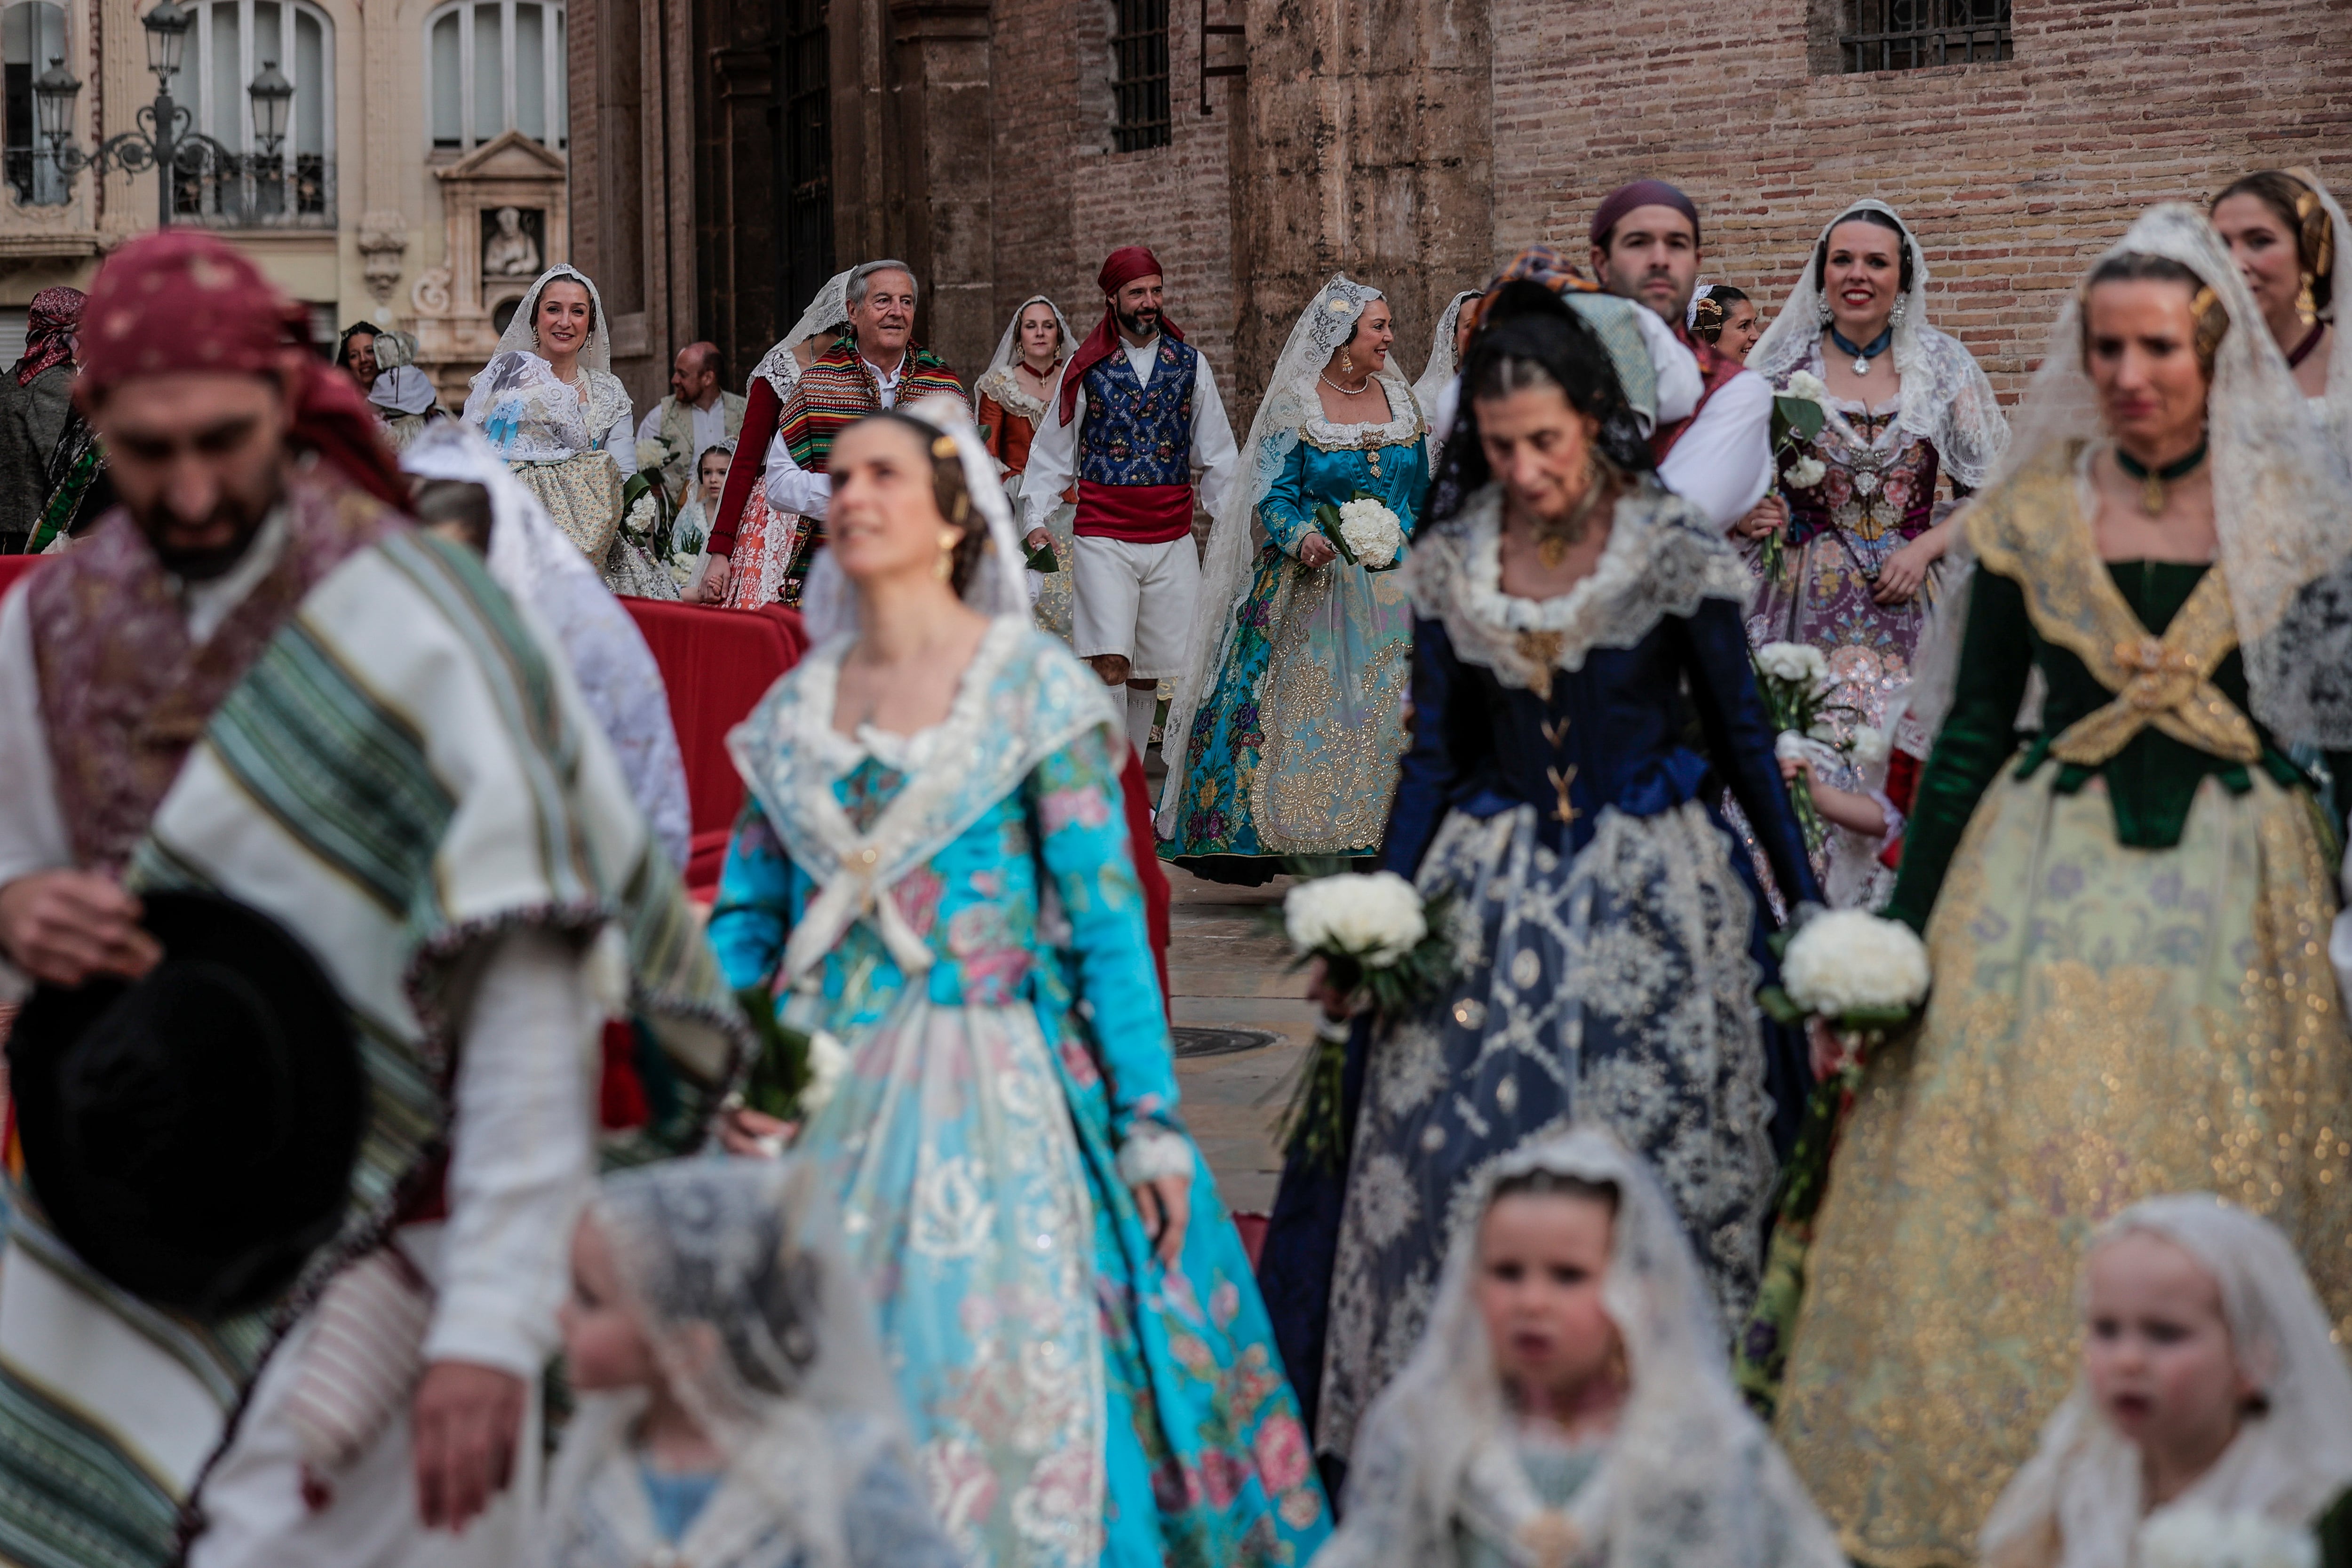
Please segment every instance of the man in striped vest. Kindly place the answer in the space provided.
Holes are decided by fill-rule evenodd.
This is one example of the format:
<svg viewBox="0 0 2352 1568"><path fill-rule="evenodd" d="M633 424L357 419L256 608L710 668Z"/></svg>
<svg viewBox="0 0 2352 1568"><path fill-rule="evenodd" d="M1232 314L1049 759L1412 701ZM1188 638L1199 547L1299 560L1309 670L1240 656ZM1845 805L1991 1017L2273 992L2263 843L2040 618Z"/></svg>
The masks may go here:
<svg viewBox="0 0 2352 1568"><path fill-rule="evenodd" d="M1197 468L1199 504L1213 512L1238 464L1235 445L1210 365L1163 314L1164 280L1160 265L1149 248L1133 245L1112 252L1097 277L1106 300L1103 316L1064 372L1057 398L1032 447L1026 480L1028 543L1034 548L1049 538L1044 521L1074 478L1078 486L1073 591L1073 647L1109 686L1125 686L1129 732L1139 754L1148 746L1160 680L1183 672L1200 587L1198 555L1192 535Z"/></svg>
<svg viewBox="0 0 2352 1568"><path fill-rule="evenodd" d="M833 438L856 419L944 391L962 400L962 388L943 359L912 341L919 286L910 268L901 260L887 259L866 262L853 270L845 290L851 332L824 350L803 372L779 416L778 427L767 448L764 488L772 512L804 518L784 577L782 601L796 605L816 551L823 547L830 487L826 467Z"/></svg>

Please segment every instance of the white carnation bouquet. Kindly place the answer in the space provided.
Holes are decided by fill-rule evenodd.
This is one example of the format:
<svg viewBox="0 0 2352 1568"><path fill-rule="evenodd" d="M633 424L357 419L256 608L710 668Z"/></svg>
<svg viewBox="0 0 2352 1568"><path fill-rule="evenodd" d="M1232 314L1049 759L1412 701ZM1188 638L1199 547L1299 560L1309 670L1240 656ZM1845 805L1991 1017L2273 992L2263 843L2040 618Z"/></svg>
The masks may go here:
<svg viewBox="0 0 2352 1568"><path fill-rule="evenodd" d="M1325 875L1298 882L1286 894L1280 918L1297 955L1294 971L1320 960L1328 984L1347 996L1352 1008L1366 1008L1378 1019L1395 1021L1437 998L1454 976L1450 894L1426 904L1410 880L1392 871ZM1308 1158L1336 1169L1345 1151L1340 1082L1345 1062L1346 1033L1320 1030L1295 1090L1280 1137L1286 1149L1296 1143Z"/></svg>
<svg viewBox="0 0 2352 1568"><path fill-rule="evenodd" d="M2144 1568L2318 1568L2321 1557L2317 1540L2310 1530L2286 1525L2251 1510L2228 1512L2191 1506L2160 1509L2140 1529L2137 1557Z"/></svg>
<svg viewBox="0 0 2352 1568"><path fill-rule="evenodd" d="M1836 716L1861 717L1852 706L1827 702L1830 680L1826 658L1817 647L1784 641L1764 644L1750 655L1760 695L1778 731L1776 756L1813 763L1835 762L1853 743L1840 741ZM1790 791L1790 800L1810 847L1819 847L1827 831L1807 789L1799 786Z"/></svg>
<svg viewBox="0 0 2352 1568"><path fill-rule="evenodd" d="M1343 504L1321 503L1312 514L1322 533L1348 563L1363 566L1368 571L1390 570L1400 563L1406 541L1401 519L1387 505L1369 493L1359 491Z"/></svg>
<svg viewBox="0 0 2352 1568"><path fill-rule="evenodd" d="M1827 473L1822 461L1801 448L1818 437L1827 420L1827 388L1822 379L1808 371L1794 372L1785 391L1775 395L1770 422L1770 443L1782 486L1790 489L1809 489L1820 484ZM1759 564L1767 582L1780 578L1785 552L1783 530L1766 538ZM1790 453L1799 453L1794 461L1780 466L1781 458Z"/></svg>

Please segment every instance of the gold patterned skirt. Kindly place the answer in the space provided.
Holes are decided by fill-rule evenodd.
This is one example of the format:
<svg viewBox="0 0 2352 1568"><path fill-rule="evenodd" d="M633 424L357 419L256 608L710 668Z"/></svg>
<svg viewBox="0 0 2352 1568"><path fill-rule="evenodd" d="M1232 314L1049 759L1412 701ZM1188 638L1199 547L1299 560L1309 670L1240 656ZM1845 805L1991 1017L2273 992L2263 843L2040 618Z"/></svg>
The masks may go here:
<svg viewBox="0 0 2352 1568"><path fill-rule="evenodd" d="M2085 1244L2100 1223L2138 1198L2208 1189L2273 1218L2295 1243L2333 1319L2352 1331L2352 1061L2326 942L2336 909L2335 877L2307 800L2254 769L2248 795L2204 781L2177 847L2141 850L2118 844L2104 781L2060 796L2053 765L2020 783L2005 771L1987 793L1964 836L1928 929L1936 986L1922 1030L1870 1065L1833 1163L1791 1346L1777 1431L1800 1475L1857 1561L1897 1568L1972 1563L1982 1520L2072 1383L2080 1337L2075 1283Z"/></svg>
<svg viewBox="0 0 2352 1568"><path fill-rule="evenodd" d="M609 554L622 519L623 478L612 454L602 449L581 453L557 462L514 462L509 465L520 479L537 496L559 527L570 537L601 575L605 572Z"/></svg>

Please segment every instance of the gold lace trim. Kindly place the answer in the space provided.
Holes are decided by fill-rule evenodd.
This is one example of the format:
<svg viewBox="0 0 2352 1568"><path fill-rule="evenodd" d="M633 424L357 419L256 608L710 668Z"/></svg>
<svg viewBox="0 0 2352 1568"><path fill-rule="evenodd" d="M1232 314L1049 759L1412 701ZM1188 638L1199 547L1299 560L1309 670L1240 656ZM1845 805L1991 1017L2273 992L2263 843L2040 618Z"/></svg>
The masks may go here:
<svg viewBox="0 0 2352 1568"><path fill-rule="evenodd" d="M2149 633L2132 610L2093 547L2091 526L2075 501L2074 464L2082 444L2073 443L2021 472L1969 516L1969 535L1982 565L2021 584L2032 626L2049 641L2076 655L2116 700L2069 726L2050 749L2065 763L2096 767L2113 757L2139 731L2150 727L2210 754L2242 764L2259 759L2261 744L2251 721L2210 679L2238 642L2225 568L2218 563L2209 569L2160 638Z"/></svg>

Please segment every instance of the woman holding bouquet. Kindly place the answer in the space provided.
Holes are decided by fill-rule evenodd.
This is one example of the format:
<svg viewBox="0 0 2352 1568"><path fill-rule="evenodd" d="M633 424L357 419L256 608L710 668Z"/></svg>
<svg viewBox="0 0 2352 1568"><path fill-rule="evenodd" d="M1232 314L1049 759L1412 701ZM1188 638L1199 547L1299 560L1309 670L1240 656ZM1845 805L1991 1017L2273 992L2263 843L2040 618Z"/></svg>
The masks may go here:
<svg viewBox="0 0 2352 1568"><path fill-rule="evenodd" d="M1305 1563L1328 1529L1328 1514L1240 1239L1178 1117L1176 1081L1118 782L1123 730L1100 682L1031 618L1019 547L992 458L958 404L942 398L859 420L833 446L829 552L846 629L819 644L730 737L751 797L728 854L709 935L733 985L771 994L782 1026L845 1049L848 1066L800 1126L797 1147L832 1172L905 1405L931 1505L966 1562L1006 1568L1088 1568L1095 1563Z"/></svg>
<svg viewBox="0 0 2352 1568"><path fill-rule="evenodd" d="M2299 1246L2335 1326L2352 1331L2352 1046L2326 945L2338 900L2307 782L2284 748L2352 744L2352 621L2340 590L2352 552L2352 507L2279 349L2221 241L2193 209L2169 205L2140 217L2061 314L2001 471L1965 519L1976 565L1950 588L1962 632L1953 674L1922 670L1922 699L1948 713L1918 786L1890 914L1926 932L1936 985L1921 1028L1866 1061L1822 1203L1780 1406L1780 1430L1795 1465L1860 1561L1906 1566L1973 1563L1986 1511L2069 1386L2080 1248L2100 1224L2140 1197L2202 1187L2273 1220ZM2038 732L2021 752L2013 723L2032 670L2047 687Z"/></svg>
<svg viewBox="0 0 2352 1568"><path fill-rule="evenodd" d="M1371 854L1378 847L1404 742L1399 703L1411 659L1411 614L1398 573L1429 470L1423 413L1407 381L1390 363L1391 312L1380 290L1335 274L1295 325L1243 448L1248 466L1225 493L1208 543L1190 671L1178 686L1165 733L1173 743L1158 821L1162 857L1210 879L1254 886L1276 875L1282 856Z"/></svg>
<svg viewBox="0 0 2352 1568"><path fill-rule="evenodd" d="M1443 460L1438 493L1463 499L1423 531L1407 574L1413 608L1413 735L1381 858L1452 921L1464 963L1430 1005L1357 1036L1362 1083L1334 1272L1317 1437L1321 1451L1344 1460L1365 1409L1412 1351L1459 1212L1496 1159L1572 1120L1602 1121L1657 1168L1725 1319L1738 1321L1757 1285L1762 1222L1776 1168L1767 1126L1778 1100L1801 1107L1804 1065L1760 1016L1755 993L1771 971L1764 900L1715 804L1727 787L1754 826L1776 877L1801 900L1819 902L1751 671L1741 617L1748 580L1740 560L1705 515L1661 487L1601 342L1579 317L1517 316L1483 331L1467 355L1462 417Z"/></svg>
<svg viewBox="0 0 2352 1568"><path fill-rule="evenodd" d="M1797 642L1818 647L1830 661L1829 692L1842 742L1857 727L1880 725L1889 696L1908 681L1937 565L1951 542L1950 505L1936 500L1939 476L1957 501L1979 487L2006 446L2009 432L1990 383L1966 347L1926 321L1927 266L1914 236L1890 206L1868 199L1850 206L1825 226L1789 300L1747 360L1784 395L1811 395L1827 413L1819 437L1793 444L1782 455L1780 487L1788 513L1777 567L1766 572L1749 618L1754 643Z"/></svg>

